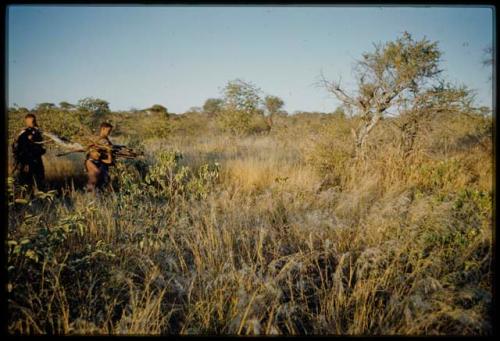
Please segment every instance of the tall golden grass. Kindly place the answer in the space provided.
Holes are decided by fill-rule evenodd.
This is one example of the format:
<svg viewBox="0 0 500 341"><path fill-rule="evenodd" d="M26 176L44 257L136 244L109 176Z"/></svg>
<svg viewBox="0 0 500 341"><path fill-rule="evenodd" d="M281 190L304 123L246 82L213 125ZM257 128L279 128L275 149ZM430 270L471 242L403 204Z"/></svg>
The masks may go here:
<svg viewBox="0 0 500 341"><path fill-rule="evenodd" d="M94 196L77 188L51 197L37 196L26 204L13 202L16 188L12 187L9 225L8 330L15 334L218 334L241 335L309 334L328 335L483 335L492 333L491 259L492 255L492 151L475 145L444 155L432 154L424 144L410 159L402 159L395 144L373 142L373 151L361 165L347 159L348 131L337 123L318 122L316 128L307 130L298 120L264 135L241 138L212 134L144 140L146 172L132 162L121 163L115 171L116 191ZM80 159L45 157L48 182L79 174L82 164ZM159 155L166 150L182 152L183 158L164 165ZM219 163L219 175L206 180L202 165ZM145 181L153 166L159 174Z"/></svg>

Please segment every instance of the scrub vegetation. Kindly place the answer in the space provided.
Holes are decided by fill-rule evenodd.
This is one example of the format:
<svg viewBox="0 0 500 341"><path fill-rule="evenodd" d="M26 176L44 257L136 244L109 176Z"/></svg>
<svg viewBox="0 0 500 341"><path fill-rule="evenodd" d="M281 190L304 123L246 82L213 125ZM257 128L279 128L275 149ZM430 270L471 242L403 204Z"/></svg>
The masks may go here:
<svg viewBox="0 0 500 341"><path fill-rule="evenodd" d="M34 110L41 128L72 140L93 132L101 121L111 121L115 127L111 140L144 151L144 158L120 161L112 169L112 190L96 195L84 191L83 155L78 153L59 157L50 145L44 158L48 190L31 195L8 177L7 269L8 331L15 334L205 334L430 335L492 335L492 251L494 246L492 228L493 167L492 116L486 109L473 107L469 90L438 80L438 45L406 35L363 56L359 87L350 94L336 82L321 82L335 96L346 96L341 107L333 113L300 112L287 115L278 96L264 96L254 84L241 80L229 81L220 99L208 99L204 108L177 115L160 106L125 112L111 112L104 100L87 99L79 104L42 105ZM19 131L27 108L9 109L9 140Z"/></svg>

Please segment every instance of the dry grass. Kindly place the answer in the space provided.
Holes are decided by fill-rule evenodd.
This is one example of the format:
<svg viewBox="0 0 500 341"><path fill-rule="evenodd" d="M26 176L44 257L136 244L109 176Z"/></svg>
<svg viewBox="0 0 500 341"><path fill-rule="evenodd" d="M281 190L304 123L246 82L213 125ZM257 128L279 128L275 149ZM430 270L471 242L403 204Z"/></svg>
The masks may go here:
<svg viewBox="0 0 500 341"><path fill-rule="evenodd" d="M34 198L30 205L12 204L9 219L9 239L20 244L25 237L31 239L15 253L12 246L9 256L9 332L14 333L111 334L326 334L375 335L491 334L491 256L492 246L491 203L491 153L477 148L436 160L430 155L416 154L411 162L403 162L393 148L385 145L383 153L374 153L363 166L337 164L351 173L330 183L324 167L310 161L310 153L326 154L311 147L311 132L295 135L293 126L283 132L237 139L231 137L210 135L144 140L147 165L158 172L149 184L133 162L119 168L120 190L96 197L78 190L66 191L52 199ZM53 181L81 171L81 160L67 158L47 163L47 177ZM216 162L220 164L219 176L205 181L199 167ZM170 164L158 156L166 150L181 151L184 158ZM37 262L29 250L40 253Z"/></svg>

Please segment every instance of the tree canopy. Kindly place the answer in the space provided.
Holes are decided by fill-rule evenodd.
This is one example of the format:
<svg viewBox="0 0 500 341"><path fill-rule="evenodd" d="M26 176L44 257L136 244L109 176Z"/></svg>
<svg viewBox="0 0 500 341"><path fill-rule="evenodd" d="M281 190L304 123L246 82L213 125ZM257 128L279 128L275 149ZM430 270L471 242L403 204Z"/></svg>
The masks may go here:
<svg viewBox="0 0 500 341"><path fill-rule="evenodd" d="M155 104L149 108L149 110L156 113L168 115L168 109L165 107L159 104Z"/></svg>
<svg viewBox="0 0 500 341"><path fill-rule="evenodd" d="M88 97L78 101L78 107L83 110L85 110L94 114L100 115L105 114L110 112L109 106L109 102L106 101L102 99L90 97Z"/></svg>
<svg viewBox="0 0 500 341"><path fill-rule="evenodd" d="M218 98L210 98L205 101L205 102L203 106L203 110L207 115L211 116L215 116L221 112L224 101L222 99Z"/></svg>
<svg viewBox="0 0 500 341"><path fill-rule="evenodd" d="M394 41L383 44L375 44L373 52L363 53L361 60L357 61L354 70L357 86L357 90L350 94L341 86L340 81L327 81L323 76L322 84L341 101L344 108L353 114L362 117L361 122L357 129L353 131L355 138L357 151L361 150L367 137L371 131L384 116L411 106L415 99L435 84L441 71L439 67L441 52L438 48L437 42L432 42L424 38L420 40L414 40L410 34L406 32Z"/></svg>
<svg viewBox="0 0 500 341"><path fill-rule="evenodd" d="M281 110L284 105L284 101L280 98L276 96L273 96L270 95L266 96L264 101L265 105L268 115L272 115L271 116L276 114Z"/></svg>

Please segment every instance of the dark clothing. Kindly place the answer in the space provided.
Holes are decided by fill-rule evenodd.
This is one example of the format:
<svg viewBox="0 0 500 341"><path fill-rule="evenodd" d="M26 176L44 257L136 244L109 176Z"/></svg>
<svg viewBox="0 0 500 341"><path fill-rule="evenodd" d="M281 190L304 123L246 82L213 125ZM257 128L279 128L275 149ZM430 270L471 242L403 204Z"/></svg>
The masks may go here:
<svg viewBox="0 0 500 341"><path fill-rule="evenodd" d="M18 171L18 178L21 184L31 186L35 183L38 188L44 187L45 172L42 160L42 156L46 151L41 143L43 140L42 134L39 128L35 127L33 128L27 128L21 131L21 132L13 143L13 150L15 165L15 170Z"/></svg>
<svg viewBox="0 0 500 341"><path fill-rule="evenodd" d="M101 174L101 182L102 182L101 186L103 186L103 187L108 185L110 181L109 169L109 165L102 163L101 168L102 173Z"/></svg>

